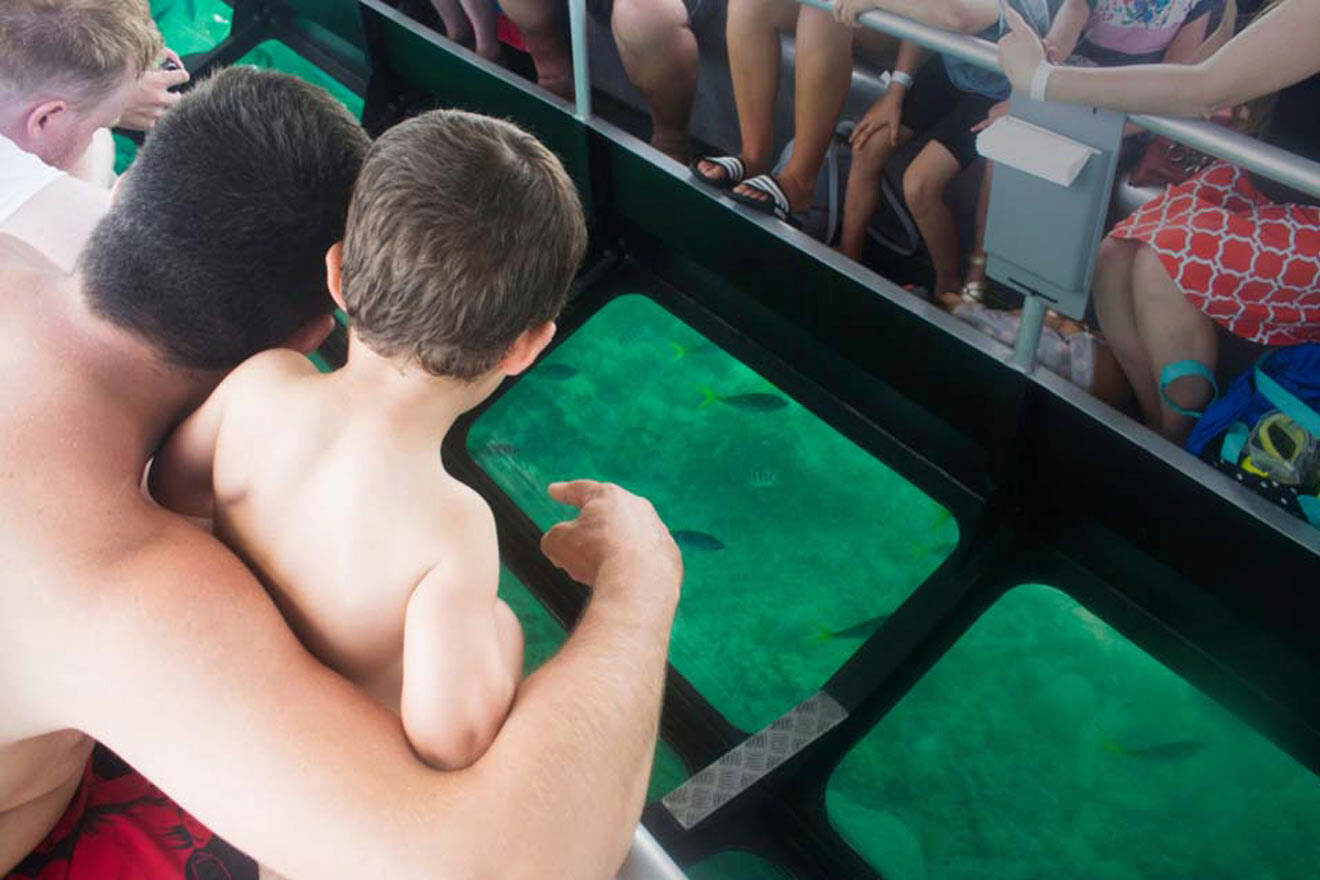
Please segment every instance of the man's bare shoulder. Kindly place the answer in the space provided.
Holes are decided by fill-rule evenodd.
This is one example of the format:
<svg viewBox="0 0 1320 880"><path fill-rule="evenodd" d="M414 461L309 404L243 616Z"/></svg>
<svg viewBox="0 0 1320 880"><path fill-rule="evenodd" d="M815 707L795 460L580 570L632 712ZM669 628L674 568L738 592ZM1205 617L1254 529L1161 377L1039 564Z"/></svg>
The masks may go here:
<svg viewBox="0 0 1320 880"><path fill-rule="evenodd" d="M283 381L318 375L317 369L306 356L289 349L276 348L262 351L250 357L229 373L224 381L225 385L242 385Z"/></svg>

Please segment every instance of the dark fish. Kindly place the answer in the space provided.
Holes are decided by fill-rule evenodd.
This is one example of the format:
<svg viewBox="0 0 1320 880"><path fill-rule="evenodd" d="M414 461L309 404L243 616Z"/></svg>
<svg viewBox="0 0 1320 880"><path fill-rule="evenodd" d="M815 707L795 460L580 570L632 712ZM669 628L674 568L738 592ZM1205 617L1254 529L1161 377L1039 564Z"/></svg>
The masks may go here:
<svg viewBox="0 0 1320 880"><path fill-rule="evenodd" d="M834 639L866 639L876 631L891 616L888 612L862 621L841 630L832 630L822 625L817 624L816 640L821 641L828 641Z"/></svg>
<svg viewBox="0 0 1320 880"><path fill-rule="evenodd" d="M534 368L531 375L554 381L563 381L571 379L579 374L579 369L566 364L548 363Z"/></svg>
<svg viewBox="0 0 1320 880"><path fill-rule="evenodd" d="M705 340L701 340L694 343L685 344L670 340L670 345L675 353L674 361L689 355L699 355L714 351L716 348L713 344Z"/></svg>
<svg viewBox="0 0 1320 880"><path fill-rule="evenodd" d="M1129 747L1110 739L1105 742L1106 749L1112 753L1134 758L1162 761L1173 761L1186 759L1200 752L1208 746L1206 742L1193 739L1180 739L1143 746Z"/></svg>
<svg viewBox="0 0 1320 880"><path fill-rule="evenodd" d="M752 487L762 489L775 487L778 481L778 476L775 471L768 469L759 469L752 471L749 477L749 482Z"/></svg>
<svg viewBox="0 0 1320 880"><path fill-rule="evenodd" d="M767 412L782 409L788 405L788 400L780 395L775 394L754 392L732 395L719 395L710 389L703 387L702 391L704 398L700 406L704 407L716 401L741 409L756 412Z"/></svg>
<svg viewBox="0 0 1320 880"><path fill-rule="evenodd" d="M691 530L671 530L671 535L681 549L694 551L711 552L725 549L725 545L716 537L707 533Z"/></svg>

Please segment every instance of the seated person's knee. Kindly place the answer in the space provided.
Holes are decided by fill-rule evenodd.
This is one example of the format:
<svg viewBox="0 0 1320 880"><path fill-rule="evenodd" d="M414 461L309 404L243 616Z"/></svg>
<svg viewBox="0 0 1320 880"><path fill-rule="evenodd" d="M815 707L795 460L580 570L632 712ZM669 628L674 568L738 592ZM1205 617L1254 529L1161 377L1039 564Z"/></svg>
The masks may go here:
<svg viewBox="0 0 1320 880"><path fill-rule="evenodd" d="M942 204L945 187L949 181L941 175L935 175L914 164L905 171L902 182L904 197L909 209L915 212Z"/></svg>
<svg viewBox="0 0 1320 880"><path fill-rule="evenodd" d="M616 0L611 19L612 27L617 38L638 49L651 45L668 43L676 33L689 27L688 13L681 0Z"/></svg>

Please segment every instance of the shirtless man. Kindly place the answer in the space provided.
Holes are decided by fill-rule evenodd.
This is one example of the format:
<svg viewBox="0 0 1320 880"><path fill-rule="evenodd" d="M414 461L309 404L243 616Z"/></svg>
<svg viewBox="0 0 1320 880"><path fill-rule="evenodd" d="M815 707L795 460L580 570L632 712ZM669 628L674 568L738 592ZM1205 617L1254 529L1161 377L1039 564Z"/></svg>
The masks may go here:
<svg viewBox="0 0 1320 880"><path fill-rule="evenodd" d="M323 277L321 253L338 237L352 177L366 144L354 122L324 93L280 75L235 69L185 99L157 128L88 248L85 275L61 279L20 243L0 237L0 375L0 695L0 871L11 868L49 832L78 787L93 735L232 844L291 878L605 878L618 867L640 813L656 732L667 642L682 575L678 550L648 504L616 488L581 481L552 487L554 497L582 508L579 518L548 531L542 546L552 560L595 590L591 603L561 653L522 683L509 718L484 758L467 770L442 774L417 761L392 714L304 652L248 569L211 536L142 497L138 480L163 435L241 358L290 336L307 348L325 328L290 329L307 277ZM234 351L209 363L217 338Z"/></svg>
<svg viewBox="0 0 1320 880"><path fill-rule="evenodd" d="M437 454L450 427L509 377L527 368L547 345L587 245L586 224L575 186L554 154L528 133L505 121L460 111L436 110L400 123L380 136L367 156L350 205L344 244L329 251L329 291L352 318L348 364L323 375L306 358L286 350L263 351L231 372L206 402L176 430L151 467L150 494L170 510L215 520L217 533L257 570L295 632L314 654L400 714L404 730L418 755L435 767L454 769L473 764L488 748L508 712L523 666L522 628L498 595L499 557L493 514L478 494L445 472ZM326 534L336 535L328 554Z"/></svg>
<svg viewBox="0 0 1320 880"><path fill-rule="evenodd" d="M181 97L168 90L189 80L181 65L171 70L160 69L155 61L162 54L160 35L143 0L5 0L0 5L0 231L30 243L63 270L70 271L79 249L110 203L108 189L113 181L114 148L108 126L117 125L146 130ZM165 50L171 66L178 64L177 56Z"/></svg>

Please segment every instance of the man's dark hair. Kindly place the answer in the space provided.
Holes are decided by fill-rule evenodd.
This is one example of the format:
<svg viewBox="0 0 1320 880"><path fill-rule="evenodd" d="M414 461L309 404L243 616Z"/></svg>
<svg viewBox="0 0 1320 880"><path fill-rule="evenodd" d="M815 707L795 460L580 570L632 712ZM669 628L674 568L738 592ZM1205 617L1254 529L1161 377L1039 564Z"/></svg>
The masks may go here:
<svg viewBox="0 0 1320 880"><path fill-rule="evenodd" d="M121 185L115 204L93 233L80 259L89 304L97 315L143 338L174 365L200 369L229 369L258 351L280 344L311 319L333 307L325 283L324 252L342 237L351 191L370 142L357 120L324 90L285 74L232 67L201 83L159 121Z"/></svg>
<svg viewBox="0 0 1320 880"><path fill-rule="evenodd" d="M430 373L470 380L495 367L520 334L558 316L587 244L587 230L577 190L557 157L533 136L509 122L457 110L438 110L410 119L385 132L371 149L354 192L343 249L343 293L354 331L365 344L382 356L403 358Z"/></svg>

